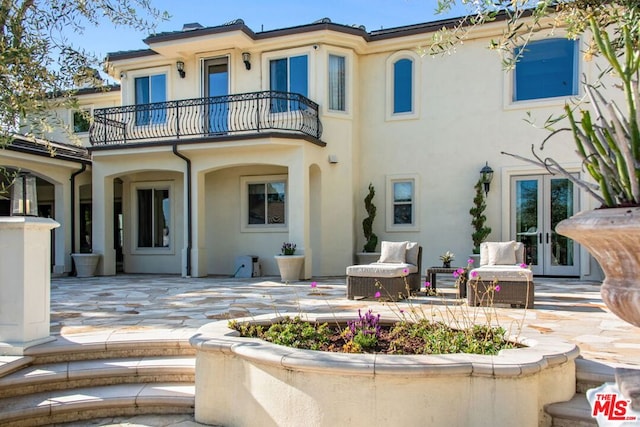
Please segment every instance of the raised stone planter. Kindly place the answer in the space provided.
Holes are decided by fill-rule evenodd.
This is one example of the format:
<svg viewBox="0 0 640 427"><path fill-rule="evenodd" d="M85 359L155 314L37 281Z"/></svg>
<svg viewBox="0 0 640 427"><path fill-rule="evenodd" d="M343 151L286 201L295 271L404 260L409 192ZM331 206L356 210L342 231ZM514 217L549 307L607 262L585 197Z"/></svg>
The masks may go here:
<svg viewBox="0 0 640 427"><path fill-rule="evenodd" d="M410 356L329 353L283 347L255 339L239 337L237 332L227 327L227 321L219 321L202 326L190 342L196 349L196 385L195 418L199 423L239 426L262 425L349 426L384 425L457 426L546 426L544 404L569 400L575 393L575 362L580 350L573 344L549 337L522 342L529 347L502 351L497 357L465 354ZM279 319L270 315L238 320L268 324ZM333 322L335 317L302 315L309 320ZM340 321L353 318L341 316Z"/></svg>

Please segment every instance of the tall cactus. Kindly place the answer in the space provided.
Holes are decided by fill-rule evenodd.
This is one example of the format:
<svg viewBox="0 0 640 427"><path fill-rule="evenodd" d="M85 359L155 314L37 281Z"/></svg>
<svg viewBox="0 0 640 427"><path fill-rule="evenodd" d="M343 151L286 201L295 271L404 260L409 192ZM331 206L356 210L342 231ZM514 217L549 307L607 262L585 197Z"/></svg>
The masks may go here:
<svg viewBox="0 0 640 427"><path fill-rule="evenodd" d="M368 195L364 198L365 208L369 216L362 221L363 228L364 234L366 241L364 248L364 252L374 252L377 245L378 239L377 235L373 233L373 222L375 218L377 208L372 202L373 197L374 199L375 193L374 187L371 182L368 187L369 191Z"/></svg>

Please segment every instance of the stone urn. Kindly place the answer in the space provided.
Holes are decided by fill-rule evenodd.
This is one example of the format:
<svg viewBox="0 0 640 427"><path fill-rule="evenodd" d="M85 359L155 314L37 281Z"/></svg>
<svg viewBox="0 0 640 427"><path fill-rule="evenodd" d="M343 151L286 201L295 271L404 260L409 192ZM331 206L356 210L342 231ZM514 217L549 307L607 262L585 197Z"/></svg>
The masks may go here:
<svg viewBox="0 0 640 427"><path fill-rule="evenodd" d="M90 253L75 253L71 255L74 261L77 273L76 276L81 278L86 277L93 277L100 259L100 254Z"/></svg>
<svg viewBox="0 0 640 427"><path fill-rule="evenodd" d="M612 312L623 320L635 326L640 328L640 206L629 208L611 208L580 212L572 217L562 221L557 225L556 230L559 234L569 237L584 246L597 259L605 274L605 279L601 288L601 295L604 302Z"/></svg>
<svg viewBox="0 0 640 427"><path fill-rule="evenodd" d="M304 260L304 255L276 255L275 257L280 273L282 282L286 282L297 281L300 279L300 275L302 268Z"/></svg>

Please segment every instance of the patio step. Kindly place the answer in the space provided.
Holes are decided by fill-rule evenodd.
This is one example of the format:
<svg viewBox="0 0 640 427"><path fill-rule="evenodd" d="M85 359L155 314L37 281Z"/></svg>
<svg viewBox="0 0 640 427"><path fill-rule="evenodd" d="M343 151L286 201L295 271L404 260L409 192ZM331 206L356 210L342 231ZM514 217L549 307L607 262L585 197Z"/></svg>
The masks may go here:
<svg viewBox="0 0 640 427"><path fill-rule="evenodd" d="M95 387L90 387L30 394L0 400L0 416L4 427L15 427L36 426L78 421L107 417L149 414L194 414L195 384L181 383L123 384Z"/></svg>
<svg viewBox="0 0 640 427"><path fill-rule="evenodd" d="M577 427L598 426L596 419L591 417L591 409L584 393L577 394L570 400L566 402L554 403L546 406L544 411L552 417L552 427Z"/></svg>
<svg viewBox="0 0 640 427"><path fill-rule="evenodd" d="M146 414L193 414L195 398L195 352L188 343L188 339L168 336L145 339L143 335L137 334L114 340L72 342L67 338L59 337L53 342L29 348L24 357L3 357L0 364L0 425L5 426L34 426L87 420L105 417L141 415Z"/></svg>
<svg viewBox="0 0 640 427"><path fill-rule="evenodd" d="M545 406L545 412L552 417L552 427L576 427L597 426L597 420L591 416L591 408L585 394L587 390L601 386L604 382L615 382L614 368L607 365L586 359L578 358L576 361L576 394L572 399L566 402L561 402L550 404Z"/></svg>

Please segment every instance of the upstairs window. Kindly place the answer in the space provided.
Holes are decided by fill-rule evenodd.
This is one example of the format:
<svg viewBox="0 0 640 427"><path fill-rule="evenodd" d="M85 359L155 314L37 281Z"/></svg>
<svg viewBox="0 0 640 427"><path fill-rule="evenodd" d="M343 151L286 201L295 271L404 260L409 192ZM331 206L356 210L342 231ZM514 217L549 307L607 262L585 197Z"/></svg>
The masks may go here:
<svg viewBox="0 0 640 427"><path fill-rule="evenodd" d="M413 111L413 61L407 58L396 61L393 65L393 114L404 113L408 113Z"/></svg>
<svg viewBox="0 0 640 427"><path fill-rule="evenodd" d="M578 40L560 39L549 39L531 42L515 51L516 55L522 54L516 65L514 73L513 101L520 101L578 95Z"/></svg>
<svg viewBox="0 0 640 427"><path fill-rule="evenodd" d="M153 103L162 103L167 101L166 92L166 74L157 74L154 75L135 78L135 91L136 117L136 125L145 125L166 123L166 107L163 105L153 105Z"/></svg>
<svg viewBox="0 0 640 427"><path fill-rule="evenodd" d="M346 103L345 99L346 85L346 76L345 57L331 54L329 56L328 81L328 85L329 95L328 99L329 109L336 111L346 111Z"/></svg>
<svg viewBox="0 0 640 427"><path fill-rule="evenodd" d="M270 69L270 90L274 91L296 93L308 97L308 59L307 54L285 58L271 60L269 63ZM272 112L282 112L290 110L298 110L302 108L298 101L292 100L288 103L286 98L279 99L277 98L272 100L271 109Z"/></svg>
<svg viewBox="0 0 640 427"><path fill-rule="evenodd" d="M89 131L90 125L90 110L85 109L73 112L73 133L85 133Z"/></svg>

